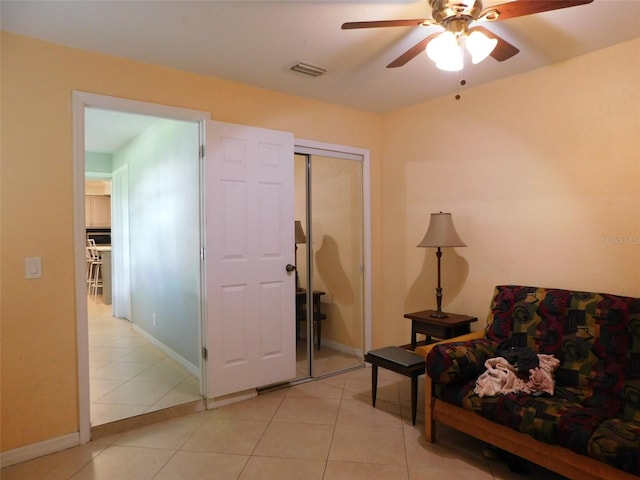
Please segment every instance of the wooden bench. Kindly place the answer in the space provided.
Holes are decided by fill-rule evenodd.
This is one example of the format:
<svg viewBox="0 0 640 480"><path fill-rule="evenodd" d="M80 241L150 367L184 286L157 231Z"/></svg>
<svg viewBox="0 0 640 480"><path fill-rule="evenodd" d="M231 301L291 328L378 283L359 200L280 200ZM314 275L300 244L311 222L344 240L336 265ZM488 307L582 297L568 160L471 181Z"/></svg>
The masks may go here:
<svg viewBox="0 0 640 480"><path fill-rule="evenodd" d="M367 352L364 360L372 365L372 404L375 408L377 392L377 386L378 366L411 378L411 397L412 419L413 424L415 425L417 410L417 380L419 376L425 373L425 362L423 357L401 347L393 346L389 346Z"/></svg>

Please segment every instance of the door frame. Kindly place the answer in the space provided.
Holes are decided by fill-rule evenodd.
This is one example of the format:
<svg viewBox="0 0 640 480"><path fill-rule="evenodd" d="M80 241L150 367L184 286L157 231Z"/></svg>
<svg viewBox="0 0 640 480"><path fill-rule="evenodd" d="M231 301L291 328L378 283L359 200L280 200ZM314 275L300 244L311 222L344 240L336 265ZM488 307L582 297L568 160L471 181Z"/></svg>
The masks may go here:
<svg viewBox="0 0 640 480"><path fill-rule="evenodd" d="M72 91L73 140L74 250L75 295L77 350L79 443L83 444L89 442L91 433L90 414L89 352L88 337L88 322L85 277L85 214L84 210L85 180L85 108L94 108L146 115L199 123L201 145L204 137L204 123L210 119L210 113L207 112L138 101L80 91ZM201 391L204 391L205 365L201 358ZM203 319L201 313L200 326L200 338L203 339Z"/></svg>
<svg viewBox="0 0 640 480"><path fill-rule="evenodd" d="M294 154L303 154L320 155L330 157L362 161L363 217L363 260L364 264L363 283L364 348L365 352L371 349L372 327L372 316L371 243L370 165L370 153L368 149L316 141L306 139L294 138Z"/></svg>
<svg viewBox="0 0 640 480"><path fill-rule="evenodd" d="M138 101L80 91L72 91L73 144L74 256L76 325L77 345L79 444L89 443L91 434L90 411L89 357L87 303L85 279L85 214L84 210L85 178L85 139L84 135L85 121L84 108L96 108L161 117L184 121L199 122L201 143L205 141L205 123L212 118L209 112ZM354 147L298 138L294 138L294 153L301 149L311 149L316 153L332 156L337 152L347 155L362 156L363 172L364 285L364 328L365 352L371 348L371 320L372 316L371 271L370 162L370 150ZM202 298L200 336L203 342L206 334L206 294ZM201 358L201 391L206 392L206 363ZM201 288L205 291L204 267L202 265ZM205 207L201 197L201 208ZM204 228L200 229L204 236ZM201 222L204 217L201 213Z"/></svg>

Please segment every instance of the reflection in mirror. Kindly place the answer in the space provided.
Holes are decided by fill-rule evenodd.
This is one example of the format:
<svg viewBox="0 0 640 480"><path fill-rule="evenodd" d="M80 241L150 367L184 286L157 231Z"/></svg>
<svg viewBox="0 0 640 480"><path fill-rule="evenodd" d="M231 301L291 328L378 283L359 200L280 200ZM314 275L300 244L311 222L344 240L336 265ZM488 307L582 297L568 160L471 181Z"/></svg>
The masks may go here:
<svg viewBox="0 0 640 480"><path fill-rule="evenodd" d="M311 376L315 377L362 365L364 345L363 278L363 223L362 162L353 160L313 155L297 155L295 164L296 178L296 218L306 232L307 243L298 245L297 260L300 288L297 292L297 333L312 341L305 341L299 336L298 360L299 374L304 375L302 365L311 355L312 363ZM307 323L307 311L313 311L313 323Z"/></svg>

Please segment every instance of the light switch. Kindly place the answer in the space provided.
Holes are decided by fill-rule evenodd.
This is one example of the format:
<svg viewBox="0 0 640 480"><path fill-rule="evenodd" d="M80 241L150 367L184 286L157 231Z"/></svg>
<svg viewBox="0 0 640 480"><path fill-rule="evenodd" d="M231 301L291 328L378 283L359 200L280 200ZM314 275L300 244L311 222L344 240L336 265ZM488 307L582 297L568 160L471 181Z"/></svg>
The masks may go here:
<svg viewBox="0 0 640 480"><path fill-rule="evenodd" d="M25 257L25 275L27 279L34 279L42 277L42 262L41 257Z"/></svg>

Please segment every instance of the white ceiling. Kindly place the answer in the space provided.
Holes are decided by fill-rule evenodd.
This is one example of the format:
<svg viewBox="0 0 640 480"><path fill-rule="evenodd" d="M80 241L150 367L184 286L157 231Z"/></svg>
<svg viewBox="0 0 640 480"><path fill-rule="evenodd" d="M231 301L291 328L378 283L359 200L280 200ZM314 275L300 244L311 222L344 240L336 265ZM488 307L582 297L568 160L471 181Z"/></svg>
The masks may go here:
<svg viewBox="0 0 640 480"><path fill-rule="evenodd" d="M160 120L159 118L143 115L88 108L85 111L85 151L111 154L116 152L134 138L154 123Z"/></svg>
<svg viewBox="0 0 640 480"><path fill-rule="evenodd" d="M454 94L458 85L458 74L438 71L423 53L403 67L387 70L386 65L439 27L406 27L341 30L341 23L353 21L431 17L427 0L363 1L241 1L100 1L23 1L1 0L2 29L69 46L171 67L373 112L385 112L444 95ZM640 0L595 0L594 3L485 25L522 50L518 55L502 63L489 58L478 65L468 65L462 76L470 87L540 67L640 36ZM289 67L300 61L324 67L329 71L323 77L315 78L290 71ZM503 2L486 0L484 7Z"/></svg>

